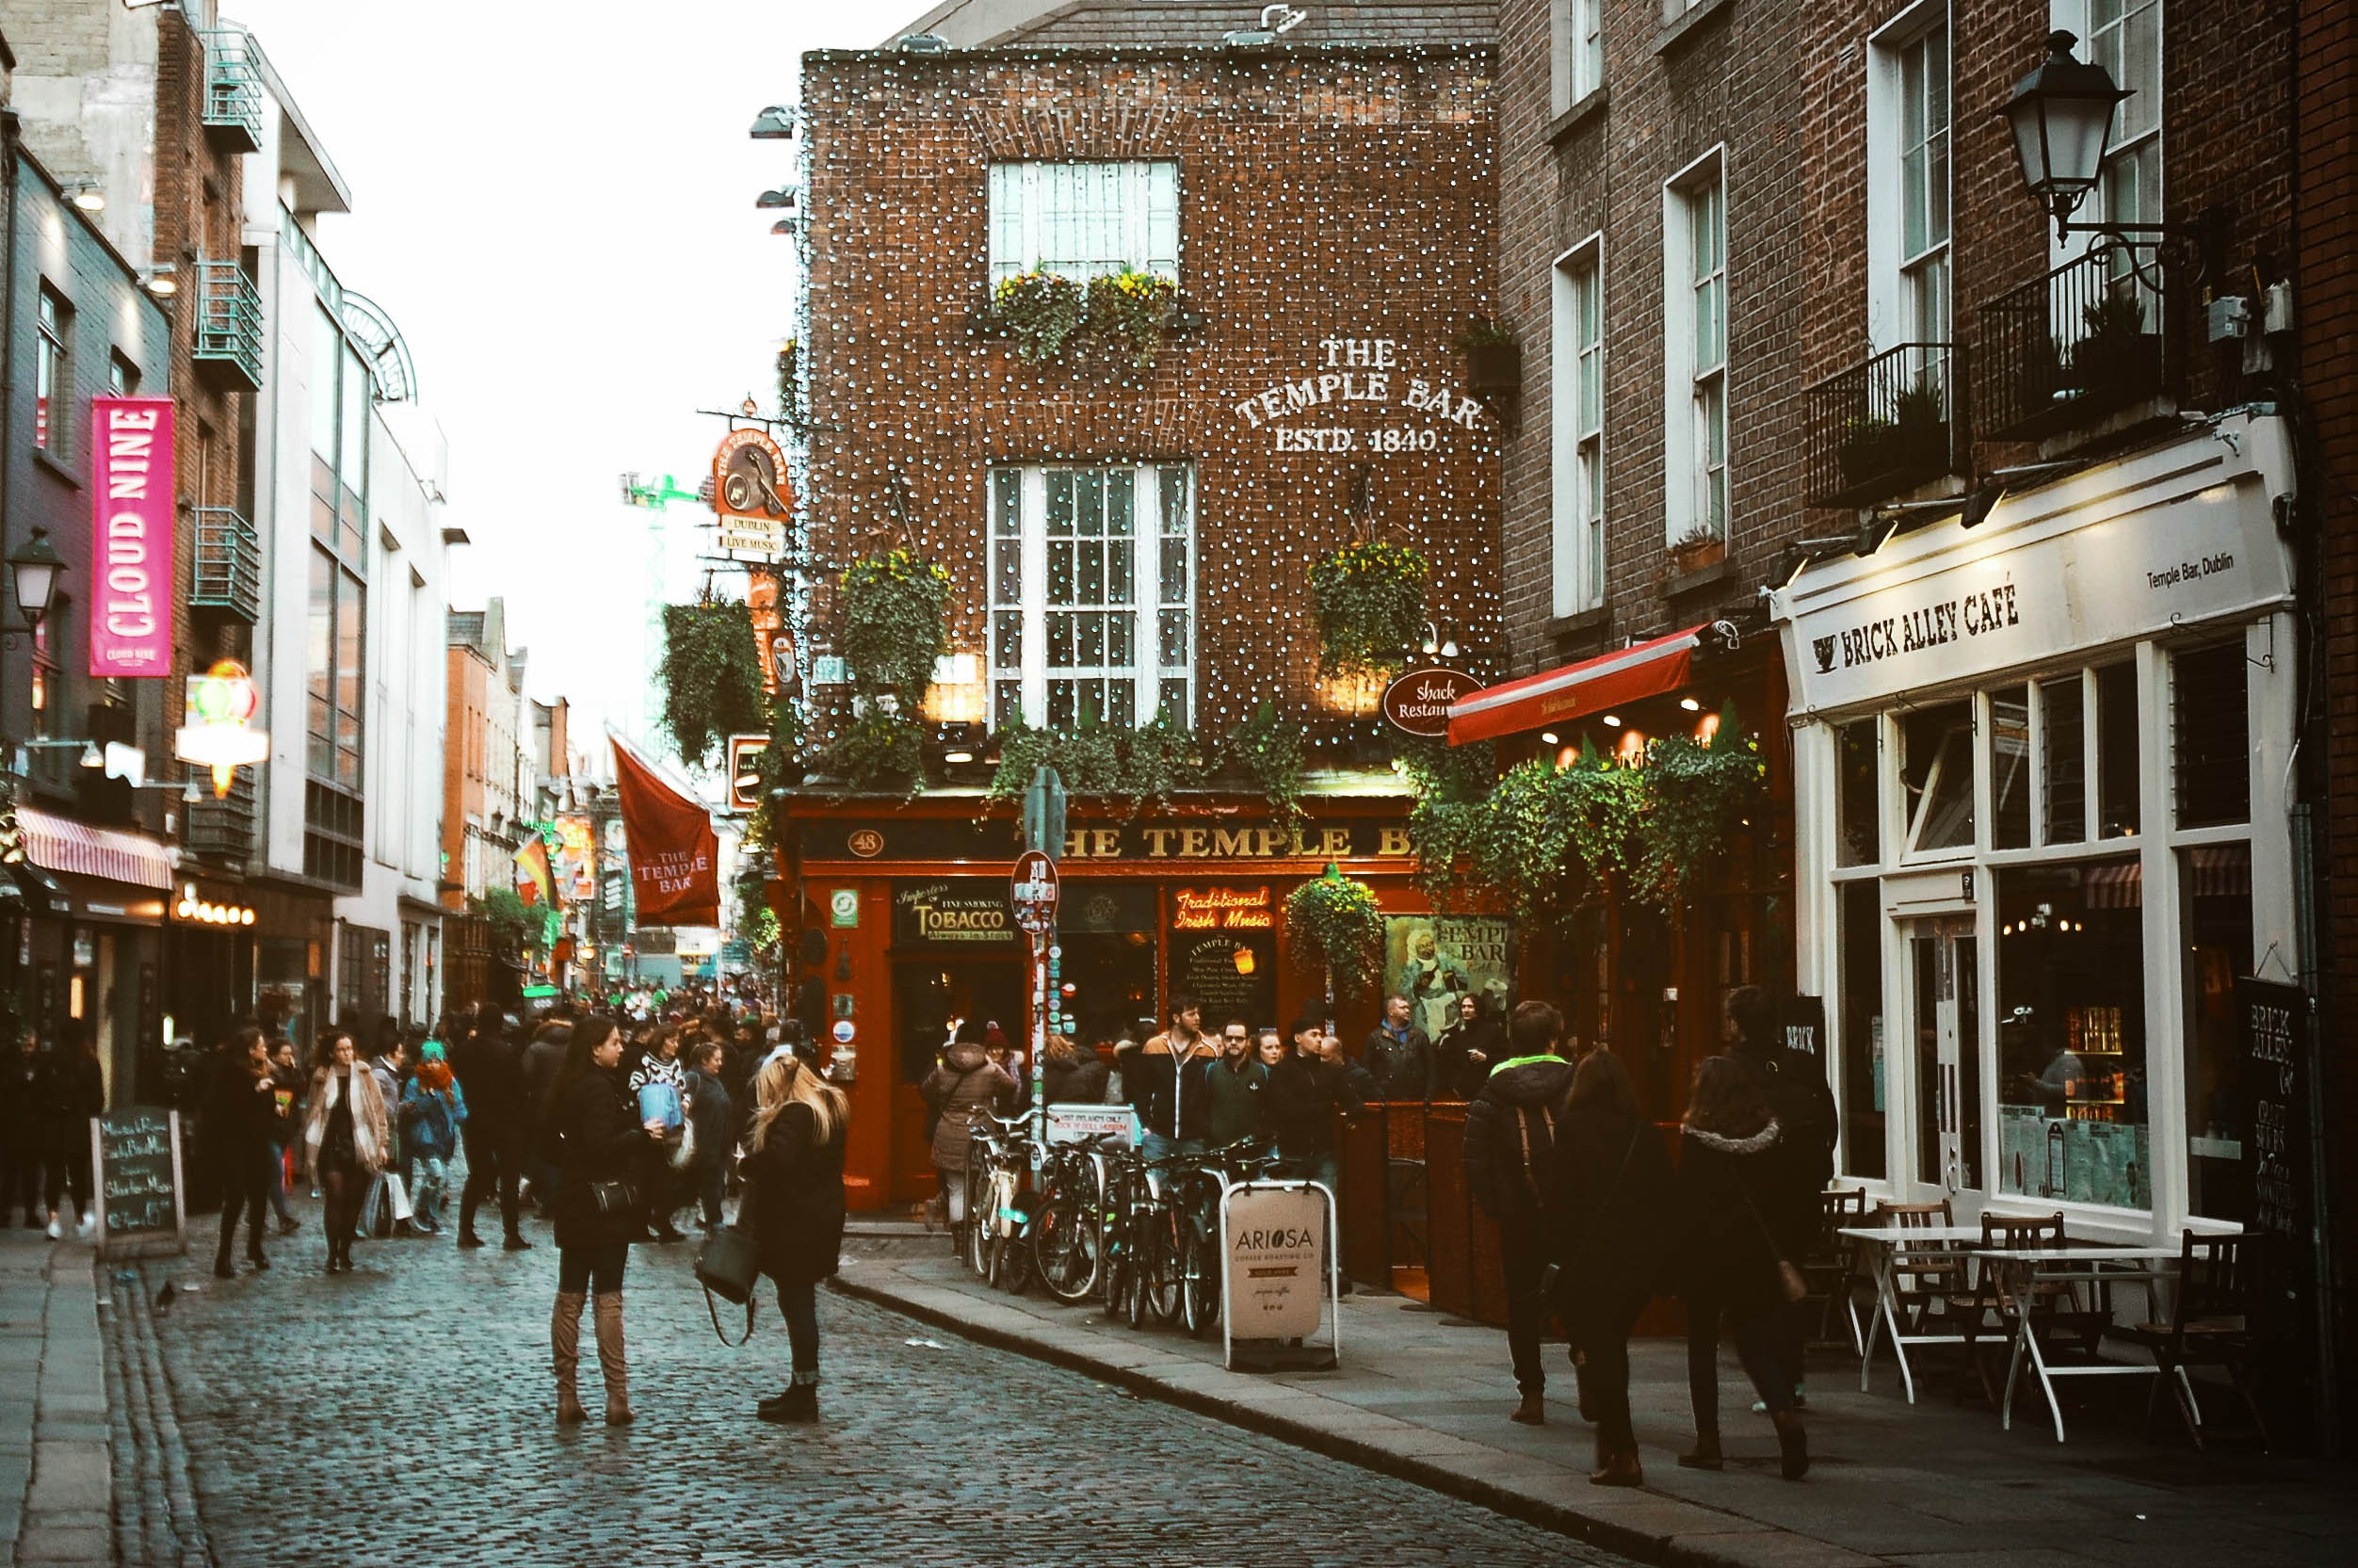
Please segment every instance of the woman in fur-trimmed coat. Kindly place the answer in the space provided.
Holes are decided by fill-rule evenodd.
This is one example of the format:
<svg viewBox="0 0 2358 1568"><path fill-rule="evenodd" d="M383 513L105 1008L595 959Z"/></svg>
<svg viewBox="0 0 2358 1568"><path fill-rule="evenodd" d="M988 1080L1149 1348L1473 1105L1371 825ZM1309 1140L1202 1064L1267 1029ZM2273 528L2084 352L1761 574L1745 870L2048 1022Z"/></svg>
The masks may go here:
<svg viewBox="0 0 2358 1568"><path fill-rule="evenodd" d="M349 1032L339 1028L330 1034L325 1059L314 1075L304 1130L305 1164L324 1198L329 1272L348 1271L358 1211L369 1178L385 1168L390 1152L390 1128L386 1104L374 1073L357 1063L355 1041Z"/></svg>

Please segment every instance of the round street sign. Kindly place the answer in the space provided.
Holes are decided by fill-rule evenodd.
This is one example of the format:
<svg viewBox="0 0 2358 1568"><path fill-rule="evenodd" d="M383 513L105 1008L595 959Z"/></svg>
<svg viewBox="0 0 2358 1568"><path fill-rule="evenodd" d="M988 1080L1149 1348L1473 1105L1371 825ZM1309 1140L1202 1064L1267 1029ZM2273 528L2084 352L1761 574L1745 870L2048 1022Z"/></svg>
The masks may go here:
<svg viewBox="0 0 2358 1568"><path fill-rule="evenodd" d="M1381 705L1384 716L1395 727L1412 735L1436 737L1447 734L1449 706L1482 689L1481 683L1468 672L1435 666L1409 671L1393 681L1384 693Z"/></svg>
<svg viewBox="0 0 2358 1568"><path fill-rule="evenodd" d="M1053 927L1060 893L1059 877L1054 861L1042 850L1026 850L1016 860L1010 881L1009 902L1019 928L1033 934L1043 934Z"/></svg>
<svg viewBox="0 0 2358 1568"><path fill-rule="evenodd" d="M850 1044L856 1037L856 1026L854 1021L848 1019L841 1019L834 1023L832 1029L832 1038L840 1044Z"/></svg>

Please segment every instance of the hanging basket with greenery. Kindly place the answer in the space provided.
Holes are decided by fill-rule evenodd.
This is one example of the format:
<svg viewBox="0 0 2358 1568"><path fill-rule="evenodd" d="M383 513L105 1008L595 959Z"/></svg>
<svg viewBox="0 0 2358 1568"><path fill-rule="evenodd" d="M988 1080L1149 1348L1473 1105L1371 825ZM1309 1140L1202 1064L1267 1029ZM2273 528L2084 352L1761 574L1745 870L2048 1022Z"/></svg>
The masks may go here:
<svg viewBox="0 0 2358 1568"><path fill-rule="evenodd" d="M1093 277L1087 285L1086 318L1089 325L1133 370L1150 370L1156 361L1177 307L1178 293L1174 282L1158 274L1131 269Z"/></svg>
<svg viewBox="0 0 2358 1568"><path fill-rule="evenodd" d="M1384 922L1375 897L1366 884L1342 876L1336 864L1330 862L1320 877L1302 883L1288 896L1286 906L1287 933L1292 940L1305 945L1317 955L1338 994L1355 998L1375 990L1381 978Z"/></svg>
<svg viewBox="0 0 2358 1568"><path fill-rule="evenodd" d="M1415 645L1423 626L1425 588L1430 571L1425 558L1414 549L1380 541L1366 541L1346 545L1314 563L1310 573L1312 598L1321 640L1320 673L1380 676L1404 668L1408 649Z"/></svg>
<svg viewBox="0 0 2358 1568"><path fill-rule="evenodd" d="M1086 291L1080 283L1059 274L1037 270L1009 276L993 287L981 324L986 331L1010 339L1020 359L1028 364L1041 364L1057 357L1080 326L1086 310Z"/></svg>
<svg viewBox="0 0 2358 1568"><path fill-rule="evenodd" d="M923 703L938 659L948 651L947 610L950 589L949 575L943 568L901 548L854 562L840 577L841 651L848 671L863 695L890 695L904 714L913 714Z"/></svg>
<svg viewBox="0 0 2358 1568"><path fill-rule="evenodd" d="M1692 900L1713 870L1725 861L1730 844L1766 800L1766 768L1756 737L1741 731L1732 703L1721 711L1719 726L1708 741L1686 735L1669 735L1650 742L1642 770L1643 811L1639 832L1644 849L1636 874L1639 891L1672 913Z"/></svg>
<svg viewBox="0 0 2358 1568"><path fill-rule="evenodd" d="M767 729L768 710L763 689L758 649L749 606L739 601L665 606L662 613L665 641L657 674L663 703L663 722L681 759L692 765L713 765L727 736Z"/></svg>
<svg viewBox="0 0 2358 1568"><path fill-rule="evenodd" d="M1419 881L1439 903L1468 897L1505 906L1526 922L1577 907L1628 866L1630 844L1639 828L1641 798L1639 775L1585 743L1579 754L1562 767L1547 756L1529 759L1506 772L1489 790L1472 799L1428 798L1413 811L1409 832L1419 854Z"/></svg>
<svg viewBox="0 0 2358 1568"><path fill-rule="evenodd" d="M841 730L817 761L820 772L842 781L844 795L866 793L894 788L903 789L907 799L913 799L924 789L924 728L913 720L880 705L870 705Z"/></svg>

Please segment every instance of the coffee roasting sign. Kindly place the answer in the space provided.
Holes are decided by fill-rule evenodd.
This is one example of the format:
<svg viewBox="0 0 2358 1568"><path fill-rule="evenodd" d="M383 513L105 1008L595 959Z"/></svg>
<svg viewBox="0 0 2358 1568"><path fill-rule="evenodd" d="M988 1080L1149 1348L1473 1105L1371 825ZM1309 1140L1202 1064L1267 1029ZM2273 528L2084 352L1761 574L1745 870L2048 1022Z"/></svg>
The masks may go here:
<svg viewBox="0 0 2358 1568"><path fill-rule="evenodd" d="M1298 379L1289 378L1252 393L1235 404L1235 413L1252 431L1268 430L1276 453L1407 455L1436 452L1448 430L1476 430L1485 412L1480 401L1436 380L1409 374L1399 362L1399 341L1390 338L1329 338L1317 342L1315 364Z"/></svg>

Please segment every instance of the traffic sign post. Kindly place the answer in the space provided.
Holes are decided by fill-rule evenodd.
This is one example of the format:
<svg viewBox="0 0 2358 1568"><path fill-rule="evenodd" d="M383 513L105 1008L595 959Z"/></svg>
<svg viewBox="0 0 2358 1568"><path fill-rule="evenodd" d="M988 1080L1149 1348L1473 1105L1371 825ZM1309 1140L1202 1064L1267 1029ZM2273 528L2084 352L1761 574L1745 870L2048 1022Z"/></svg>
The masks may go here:
<svg viewBox="0 0 2358 1568"><path fill-rule="evenodd" d="M1009 904L1018 927L1028 935L1031 960L1031 1022L1028 1049L1036 1163L1045 1146L1044 1063L1049 1017L1052 943L1061 885L1055 860L1047 850L1035 848L1025 850L1016 860L1010 879Z"/></svg>

